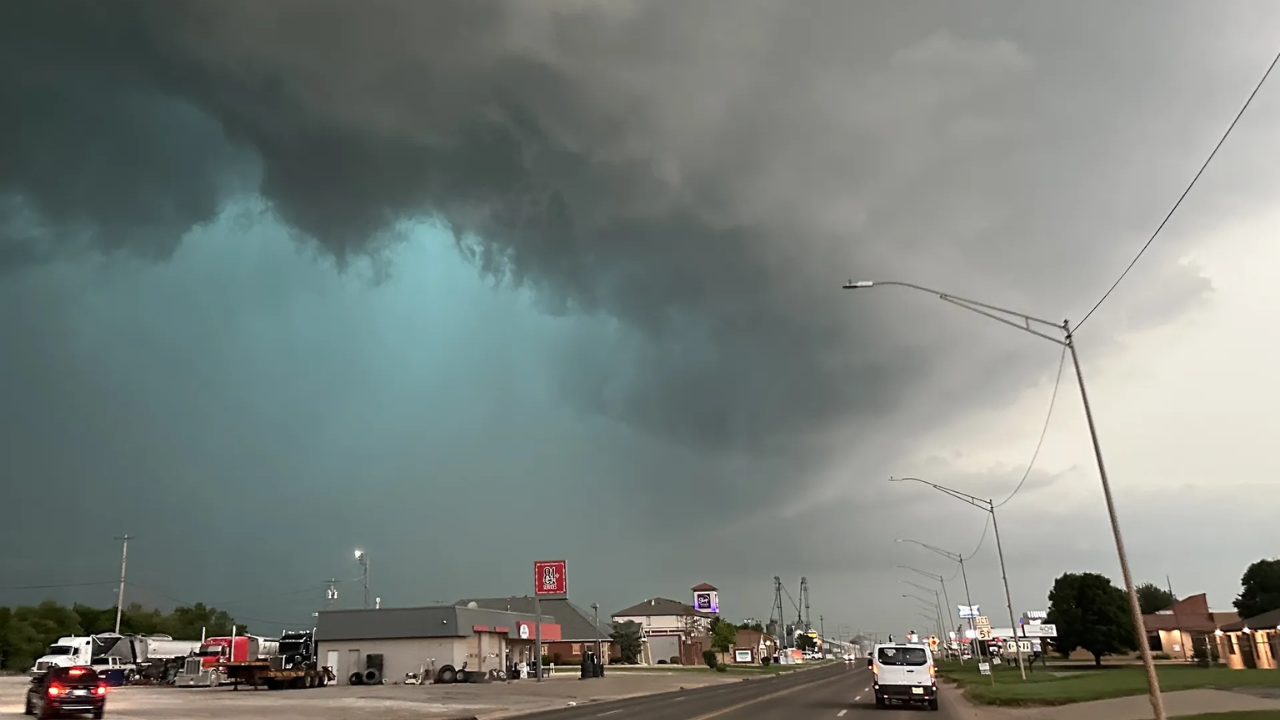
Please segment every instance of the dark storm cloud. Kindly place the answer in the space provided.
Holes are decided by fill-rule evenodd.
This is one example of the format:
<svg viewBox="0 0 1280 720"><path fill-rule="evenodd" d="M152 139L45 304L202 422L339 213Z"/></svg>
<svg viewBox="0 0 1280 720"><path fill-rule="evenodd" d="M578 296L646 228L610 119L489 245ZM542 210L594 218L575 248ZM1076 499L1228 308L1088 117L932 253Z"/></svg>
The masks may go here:
<svg viewBox="0 0 1280 720"><path fill-rule="evenodd" d="M9 111L0 120L0 187L9 226L19 212L43 231L4 238L0 260L30 262L89 247L166 258L186 229L209 221L238 193L259 191L280 219L341 262L385 250L404 220L439 216L457 232L460 247L485 273L535 288L546 309L613 316L636 335L629 361L605 360L587 369L568 361L565 384L578 404L656 433L718 448L795 448L797 440L843 416L886 413L942 362L871 314L855 315L834 285L850 272L907 274L944 282L961 271L1000 296L1066 302L1078 280L1119 255L1111 236L1084 240L1060 226L1060 207L1087 200L1112 229L1145 224L1150 215L1124 216L1118 203L1099 206L1085 179L1116 158L1116 135L1057 135L1085 112L1130 90L1117 80L1066 76L1056 96L1037 95L1036 78L1055 77L1078 60L1080 39L1049 34L1058 20L1018 6L984 29L969 10L937 5L926 18L914 4L708 2L689 3L321 2L12 3L0 10L1 82ZM1114 54L1121 35L1147 19L1120 15L1099 22ZM948 362L955 372L970 372L991 356L961 349ZM945 348L959 333L937 322L917 328ZM1012 388L1024 375L1000 370L1000 380ZM1003 36L1019 33L1037 41L1032 48ZM1016 367L1027 360L1020 350L1003 358Z"/></svg>

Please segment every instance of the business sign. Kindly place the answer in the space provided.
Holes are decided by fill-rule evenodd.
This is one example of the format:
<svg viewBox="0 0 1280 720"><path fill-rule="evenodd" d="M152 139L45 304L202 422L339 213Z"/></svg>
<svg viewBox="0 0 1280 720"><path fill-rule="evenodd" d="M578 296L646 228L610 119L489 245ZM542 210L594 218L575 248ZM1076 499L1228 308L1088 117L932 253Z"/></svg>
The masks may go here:
<svg viewBox="0 0 1280 720"><path fill-rule="evenodd" d="M976 605L973 606L957 605L959 618L968 619L976 618L981 615L980 606Z"/></svg>
<svg viewBox="0 0 1280 720"><path fill-rule="evenodd" d="M718 601L718 593L714 591L698 591L694 593L694 608L701 612L717 614L719 612Z"/></svg>
<svg viewBox="0 0 1280 720"><path fill-rule="evenodd" d="M750 650L737 649L739 650L735 650L735 663L752 663L752 654Z"/></svg>
<svg viewBox="0 0 1280 720"><path fill-rule="evenodd" d="M1032 652L1032 642L1024 640L1016 643L1014 642L1007 642L1005 646L1005 651L1009 653L1017 653L1020 649L1023 654L1028 654Z"/></svg>
<svg viewBox="0 0 1280 720"><path fill-rule="evenodd" d="M1029 611L1024 611L1023 618L1028 621L1035 622L1041 622L1047 619L1047 611L1041 610L1031 610Z"/></svg>
<svg viewBox="0 0 1280 720"><path fill-rule="evenodd" d="M1057 638L1056 624L1043 623L1038 624L1032 624L1024 625L1022 630L1025 637L1034 638Z"/></svg>
<svg viewBox="0 0 1280 720"><path fill-rule="evenodd" d="M552 595L567 595L567 562L563 560L554 561L538 561L534 563L535 577L535 585L534 589L535 595L541 596Z"/></svg>

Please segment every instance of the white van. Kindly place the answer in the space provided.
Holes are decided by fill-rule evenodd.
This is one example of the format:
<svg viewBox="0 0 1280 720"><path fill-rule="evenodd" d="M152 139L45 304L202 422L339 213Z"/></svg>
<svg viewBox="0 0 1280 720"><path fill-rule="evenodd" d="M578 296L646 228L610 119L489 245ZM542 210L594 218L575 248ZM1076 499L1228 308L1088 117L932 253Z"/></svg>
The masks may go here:
<svg viewBox="0 0 1280 720"><path fill-rule="evenodd" d="M938 692L936 670L933 657L927 646L912 644L881 644L875 646L872 656L867 661L873 672L873 688L877 708L884 708L891 702L927 704L930 711L938 710Z"/></svg>

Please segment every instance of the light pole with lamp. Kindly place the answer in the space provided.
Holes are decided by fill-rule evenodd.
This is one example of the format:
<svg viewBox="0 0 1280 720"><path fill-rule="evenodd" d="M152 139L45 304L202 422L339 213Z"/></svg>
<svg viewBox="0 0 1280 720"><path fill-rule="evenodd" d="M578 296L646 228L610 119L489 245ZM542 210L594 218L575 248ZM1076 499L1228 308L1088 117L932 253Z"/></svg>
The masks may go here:
<svg viewBox="0 0 1280 720"><path fill-rule="evenodd" d="M965 568L965 559L963 555L951 552L929 544L910 539L896 538L895 543L912 543L928 550L959 564L961 575L963 581L967 606L972 610L973 605L967 580L967 572ZM980 645L978 645L976 637L968 638L972 652L980 656ZM974 631L974 618L967 618L970 631Z"/></svg>
<svg viewBox="0 0 1280 720"><path fill-rule="evenodd" d="M1022 679L1026 680L1026 672L1024 658L1021 647L1017 624L1012 607L1011 597L996 515L996 506L992 500L984 500L968 494L934 483L915 477L896 478L891 476L889 480L893 482L904 482L909 481L921 483L962 501L989 513L996 542L1007 606Z"/></svg>
<svg viewBox="0 0 1280 720"><path fill-rule="evenodd" d="M355 558L360 564L362 568L362 577L364 594L363 603L364 610L369 608L369 562L366 553L360 550L355 550L354 553Z"/></svg>
<svg viewBox="0 0 1280 720"><path fill-rule="evenodd" d="M598 603L593 602L591 606L593 613L593 624L594 634L596 639L595 644L595 651L597 662L604 663L600 659L601 644L599 622L599 607Z"/></svg>
<svg viewBox="0 0 1280 720"><path fill-rule="evenodd" d="M924 604L924 606L932 610L933 608L933 604L925 598L919 596L914 594L902 594L901 597L905 599L909 598L920 602ZM938 618L935 610L932 617L928 617L930 625L936 625Z"/></svg>
<svg viewBox="0 0 1280 720"><path fill-rule="evenodd" d="M944 301L1051 342L1070 352L1075 371L1121 569L1137 634L1155 720L1166 720L1166 714L1138 597L1130 569L1112 493L1088 396L1070 322L1065 320L1060 324L997 306L953 295L915 284L898 281L850 281L842 287L849 290L866 289L881 286L897 286L933 295ZM1048 334L1048 329L1056 330L1061 336ZM1034 329L1033 325L1045 330Z"/></svg>
<svg viewBox="0 0 1280 720"><path fill-rule="evenodd" d="M897 582L910 585L927 593L931 593L936 597L932 605L937 615L936 619L940 640L943 636L945 622L942 615L941 602L938 590L927 587L915 582L906 580L900 580Z"/></svg>
<svg viewBox="0 0 1280 720"><path fill-rule="evenodd" d="M947 606L947 621L950 623L955 623L954 611L946 589L946 579L941 575L926 572L910 566L900 565L894 567L911 571L934 580L939 583L942 589L942 596ZM961 664L963 665L963 655L961 652L960 657ZM950 636L944 636L944 641Z"/></svg>

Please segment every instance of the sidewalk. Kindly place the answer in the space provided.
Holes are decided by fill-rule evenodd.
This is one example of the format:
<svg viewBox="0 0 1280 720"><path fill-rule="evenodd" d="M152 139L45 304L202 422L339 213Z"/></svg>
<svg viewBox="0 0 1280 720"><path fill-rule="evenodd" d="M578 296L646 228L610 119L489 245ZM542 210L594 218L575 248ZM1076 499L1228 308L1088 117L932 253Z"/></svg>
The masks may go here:
<svg viewBox="0 0 1280 720"><path fill-rule="evenodd" d="M972 704L953 684L947 684L944 698L949 697L956 720L1151 720L1152 712L1147 695L1143 695L1048 707L998 707ZM1195 689L1163 693L1163 697L1167 716L1172 717L1205 713L1262 710L1280 710L1280 699L1230 691L1206 689Z"/></svg>

